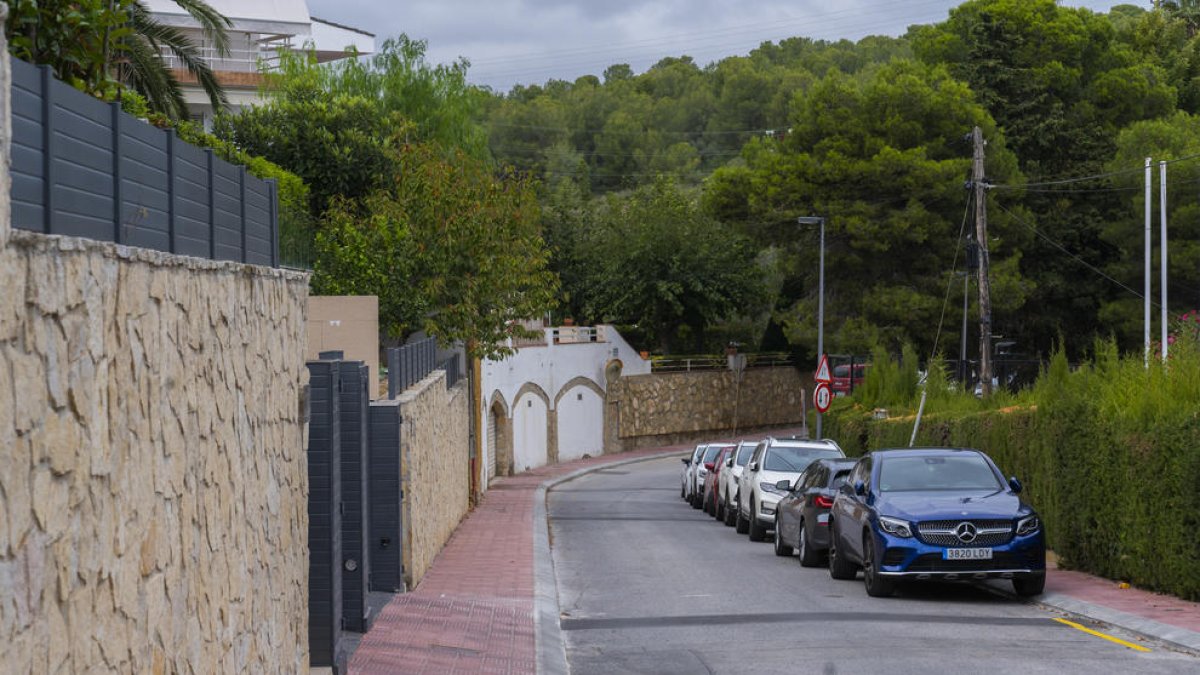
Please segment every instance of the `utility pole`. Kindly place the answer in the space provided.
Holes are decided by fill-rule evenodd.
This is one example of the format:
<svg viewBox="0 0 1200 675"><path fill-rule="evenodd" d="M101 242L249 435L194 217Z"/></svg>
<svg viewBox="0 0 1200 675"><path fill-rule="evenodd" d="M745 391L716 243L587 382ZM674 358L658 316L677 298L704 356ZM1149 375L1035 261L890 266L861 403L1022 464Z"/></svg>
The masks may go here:
<svg viewBox="0 0 1200 675"><path fill-rule="evenodd" d="M1160 275L1160 293L1161 355L1163 363L1167 362L1169 333L1168 322L1168 254L1167 221L1168 212L1167 197L1167 161L1159 161L1160 177Z"/></svg>
<svg viewBox="0 0 1200 675"><path fill-rule="evenodd" d="M1145 160L1144 248L1144 289L1143 293L1144 335L1144 367L1148 369L1151 344L1151 291L1152 257L1151 253L1152 241L1152 158L1148 157Z"/></svg>
<svg viewBox="0 0 1200 675"><path fill-rule="evenodd" d="M980 322L980 373L982 394L987 397L991 392L993 366L991 354L992 323L990 298L989 265L984 161L985 157L984 149L985 145L981 129L977 126L972 131L973 147L973 185L975 193L975 205L976 237L979 257L978 276Z"/></svg>

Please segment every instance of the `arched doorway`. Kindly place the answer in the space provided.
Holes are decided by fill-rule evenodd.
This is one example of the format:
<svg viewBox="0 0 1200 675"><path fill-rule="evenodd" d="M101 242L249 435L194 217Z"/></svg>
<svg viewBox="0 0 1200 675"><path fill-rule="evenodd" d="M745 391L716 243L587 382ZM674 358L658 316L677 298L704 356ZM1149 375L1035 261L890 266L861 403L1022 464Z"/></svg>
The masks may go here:
<svg viewBox="0 0 1200 675"><path fill-rule="evenodd" d="M556 397L558 462L565 462L581 458L585 455L596 456L603 454L604 442L604 391L593 381L584 377L577 377L566 384Z"/></svg>
<svg viewBox="0 0 1200 675"><path fill-rule="evenodd" d="M530 469L546 465L548 461L548 436L547 432L548 406L544 392L528 390L519 395L514 404L512 417L513 429L513 473L520 473Z"/></svg>

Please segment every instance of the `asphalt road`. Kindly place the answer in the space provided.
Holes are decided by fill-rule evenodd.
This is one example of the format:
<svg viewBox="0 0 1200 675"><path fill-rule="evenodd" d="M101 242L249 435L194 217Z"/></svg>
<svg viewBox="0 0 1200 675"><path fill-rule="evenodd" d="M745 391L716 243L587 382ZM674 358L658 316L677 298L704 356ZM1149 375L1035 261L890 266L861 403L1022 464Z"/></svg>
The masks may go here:
<svg viewBox="0 0 1200 675"><path fill-rule="evenodd" d="M568 661L574 675L629 673L667 674L784 672L799 673L1200 673L1200 659L1104 626L1085 625L1150 649L1141 653L1054 621L1061 615L969 584L927 584L902 587L893 599L867 598L861 581L833 581L825 568L803 569L796 558L776 558L769 542L756 544L688 505L679 496L679 459L667 458L601 470L552 488L548 501L551 539Z"/></svg>

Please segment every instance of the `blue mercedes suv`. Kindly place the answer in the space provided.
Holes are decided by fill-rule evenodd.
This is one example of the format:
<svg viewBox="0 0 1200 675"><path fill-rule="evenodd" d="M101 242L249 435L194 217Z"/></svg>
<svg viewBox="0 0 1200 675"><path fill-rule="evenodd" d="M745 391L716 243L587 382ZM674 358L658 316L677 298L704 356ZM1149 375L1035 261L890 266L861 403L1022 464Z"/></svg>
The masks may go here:
<svg viewBox="0 0 1200 675"><path fill-rule="evenodd" d="M1019 498L1021 485L1014 477L1007 480L986 453L971 449L915 448L876 450L861 457L836 496L830 514L829 572L834 579L853 579L861 567L868 595L879 597L890 596L899 580L965 580L995 578L1011 579L1016 593L1025 597L1041 594L1045 581L1045 542L1043 529L1036 512Z"/></svg>

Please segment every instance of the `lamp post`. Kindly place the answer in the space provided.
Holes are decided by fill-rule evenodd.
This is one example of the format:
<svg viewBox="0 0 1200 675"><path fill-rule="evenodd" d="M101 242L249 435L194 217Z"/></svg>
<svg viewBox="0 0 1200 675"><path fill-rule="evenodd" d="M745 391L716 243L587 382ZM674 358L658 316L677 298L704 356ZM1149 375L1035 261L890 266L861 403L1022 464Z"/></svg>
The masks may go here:
<svg viewBox="0 0 1200 675"><path fill-rule="evenodd" d="M823 342L824 324L824 302L825 288L824 271L825 249L825 217L819 216L797 217L797 223L801 225L820 225L819 270L818 326L818 356L819 360L824 354ZM817 439L822 438L822 413L817 411L816 434ZM855 375L851 373L851 382Z"/></svg>

